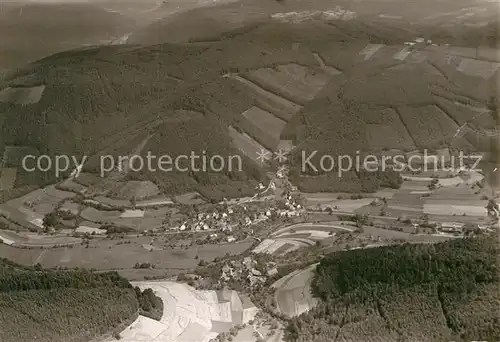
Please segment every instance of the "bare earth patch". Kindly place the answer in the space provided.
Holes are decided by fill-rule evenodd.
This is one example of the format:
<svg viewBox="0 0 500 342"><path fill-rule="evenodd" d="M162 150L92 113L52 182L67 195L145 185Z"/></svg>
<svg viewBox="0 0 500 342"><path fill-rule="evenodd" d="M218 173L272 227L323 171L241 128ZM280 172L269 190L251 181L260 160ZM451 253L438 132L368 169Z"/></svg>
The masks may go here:
<svg viewBox="0 0 500 342"><path fill-rule="evenodd" d="M23 105L35 104L39 102L42 96L45 89L45 84L40 86L27 88L23 87L9 87L4 89L0 91L0 102Z"/></svg>

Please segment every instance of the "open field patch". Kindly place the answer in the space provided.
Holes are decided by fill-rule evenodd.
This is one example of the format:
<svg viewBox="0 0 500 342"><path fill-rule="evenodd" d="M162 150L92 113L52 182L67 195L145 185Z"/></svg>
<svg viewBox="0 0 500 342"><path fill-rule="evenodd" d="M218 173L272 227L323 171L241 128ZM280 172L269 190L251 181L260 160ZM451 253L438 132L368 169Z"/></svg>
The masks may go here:
<svg viewBox="0 0 500 342"><path fill-rule="evenodd" d="M453 119L436 106L424 106L419 108L411 107L402 107L398 108L398 111L404 124L408 129L417 147L422 148L440 147L453 138L458 128L458 126Z"/></svg>
<svg viewBox="0 0 500 342"><path fill-rule="evenodd" d="M182 204L186 204L190 205L195 204L201 204L205 203L205 202L200 194L196 192L190 192L188 193L182 194L174 197L175 202Z"/></svg>
<svg viewBox="0 0 500 342"><path fill-rule="evenodd" d="M457 68L457 71L461 72L469 76L478 77L485 79L489 79L492 78L500 67L500 63L496 63L474 59L464 58L460 62Z"/></svg>
<svg viewBox="0 0 500 342"><path fill-rule="evenodd" d="M326 210L330 207L333 212L339 211L337 212L345 212L354 213L359 209L365 206L370 205L376 198L363 198L361 199L338 199L334 201L331 201L325 204L320 204L320 210Z"/></svg>
<svg viewBox="0 0 500 342"><path fill-rule="evenodd" d="M13 188L14 187L17 175L17 168L0 168L0 191L5 190L9 190Z"/></svg>
<svg viewBox="0 0 500 342"><path fill-rule="evenodd" d="M157 196L155 197L143 200L137 201L135 205L136 208L144 208L151 207L164 206L171 205L174 203L171 198L164 196Z"/></svg>
<svg viewBox="0 0 500 342"><path fill-rule="evenodd" d="M44 267L50 268L59 266L61 259L70 260L64 265L68 267L93 268L97 270L105 270L134 269L135 263L153 263L158 271L169 272L186 272L193 271L198 265L200 259L211 263L216 257L223 257L228 253L232 255L238 255L246 251L252 246L252 242L240 242L220 244L208 244L197 246L191 246L186 249L176 248L170 248L168 241L164 242L162 249L146 252L142 246L151 243L151 237L142 237L138 238L122 238L119 245L116 240L108 240L96 239L92 240L88 248L79 244L65 250L61 248L51 248L46 251L43 258L40 262ZM0 244L0 257L5 257L22 264L33 264L42 251L35 249L20 249ZM131 243L122 243L129 241Z"/></svg>
<svg viewBox="0 0 500 342"><path fill-rule="evenodd" d="M42 220L45 215L53 211L63 202L75 196L75 193L59 190L53 185L41 189L38 189L23 196L12 200L5 203L0 206L0 210L8 219L29 229L32 229L36 227L43 229Z"/></svg>
<svg viewBox="0 0 500 342"><path fill-rule="evenodd" d="M251 81L241 76L236 75L232 77L254 93L258 104L261 108L266 110L274 114L283 120L287 121L291 119L302 107L302 106L286 99L271 92L263 88Z"/></svg>
<svg viewBox="0 0 500 342"><path fill-rule="evenodd" d="M92 207L87 207L80 212L80 217L85 220L97 223L110 223L114 220L118 220L123 212L115 210L114 211L108 210L99 210Z"/></svg>
<svg viewBox="0 0 500 342"><path fill-rule="evenodd" d="M347 227L339 224L331 223L300 223L282 228L272 233L271 236L275 237L285 233L299 233L302 231L308 231L313 230L333 232L346 231L352 231L356 230L352 227Z"/></svg>
<svg viewBox="0 0 500 342"><path fill-rule="evenodd" d="M130 181L125 183L122 187L115 192L108 195L111 197L119 199L128 199L134 198L137 200L141 200L150 197L157 196L160 192L158 186L150 181Z"/></svg>
<svg viewBox="0 0 500 342"><path fill-rule="evenodd" d="M308 242L300 241L299 238L295 239L283 238L277 239L266 239L261 242L251 253L259 254L284 255L297 249L305 247L312 246Z"/></svg>
<svg viewBox="0 0 500 342"><path fill-rule="evenodd" d="M143 218L145 213L144 210L136 209L128 209L121 213L120 218Z"/></svg>
<svg viewBox="0 0 500 342"><path fill-rule="evenodd" d="M411 136L395 110L391 108L385 108L377 110L370 109L365 117L367 125L366 127L367 137L371 147L378 150L383 149L393 148L396 146L404 150L413 149L417 149Z"/></svg>
<svg viewBox="0 0 500 342"><path fill-rule="evenodd" d="M303 270L296 271L280 279L271 286L276 289L275 298L277 305L276 310L287 317L295 317L310 310L317 305L318 300L312 296L311 289L311 284L317 264L315 264Z"/></svg>
<svg viewBox="0 0 500 342"><path fill-rule="evenodd" d="M486 205L486 201L476 200L457 200L453 201L449 200L437 200L429 199L424 203L423 209L426 214L433 215L465 216L483 217L487 215Z"/></svg>
<svg viewBox="0 0 500 342"><path fill-rule="evenodd" d="M247 134L239 132L232 127L229 127L229 134L232 139L235 146L243 153L248 157L258 162L257 158L262 151L266 151L270 153L265 147L260 144Z"/></svg>
<svg viewBox="0 0 500 342"><path fill-rule="evenodd" d="M130 207L131 203L130 199L119 199L113 198L106 196L97 196L93 198L93 200L105 206L113 208L121 208Z"/></svg>
<svg viewBox="0 0 500 342"><path fill-rule="evenodd" d="M12 104L21 105L26 105L35 104L39 102L43 94L45 89L45 85L34 87L10 87L0 90L0 102L8 103Z"/></svg>
<svg viewBox="0 0 500 342"><path fill-rule="evenodd" d="M71 179L67 179L57 185L58 188L62 190L77 193L84 193L87 189L88 188L78 183Z"/></svg>
<svg viewBox="0 0 500 342"><path fill-rule="evenodd" d="M331 76L326 73L321 69L313 70L306 67L295 64L289 64L287 65L280 65L275 68L264 68L249 72L245 77L251 81L272 92L278 94L291 101L295 101L302 104L313 99L316 95L328 82Z"/></svg>
<svg viewBox="0 0 500 342"><path fill-rule="evenodd" d="M55 236L39 235L35 233L17 233L10 231L2 230L4 231L0 231L0 239L2 239L6 245L9 245L17 247L46 248L52 248L53 246L72 245L80 244L82 240L78 238L66 236Z"/></svg>
<svg viewBox="0 0 500 342"><path fill-rule="evenodd" d="M271 136L275 139L279 140L281 132L285 126L286 122L276 117L272 114L258 107L253 106L242 114L248 120L257 127Z"/></svg>
<svg viewBox="0 0 500 342"><path fill-rule="evenodd" d="M89 234L94 235L92 234L101 235L105 235L107 231L104 229L100 229L100 225L92 222L86 221L84 221L80 223L80 225L75 229L75 233L82 234Z"/></svg>

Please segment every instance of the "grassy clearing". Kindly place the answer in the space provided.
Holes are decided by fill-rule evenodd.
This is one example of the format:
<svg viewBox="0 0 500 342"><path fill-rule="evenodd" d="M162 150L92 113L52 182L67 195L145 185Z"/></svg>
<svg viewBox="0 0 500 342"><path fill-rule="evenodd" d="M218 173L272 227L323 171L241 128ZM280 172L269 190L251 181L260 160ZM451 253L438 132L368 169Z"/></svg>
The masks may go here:
<svg viewBox="0 0 500 342"><path fill-rule="evenodd" d="M249 120L256 126L270 135L274 138L278 140L280 139L281 132L285 126L285 122L266 111L254 106L247 110L242 115Z"/></svg>

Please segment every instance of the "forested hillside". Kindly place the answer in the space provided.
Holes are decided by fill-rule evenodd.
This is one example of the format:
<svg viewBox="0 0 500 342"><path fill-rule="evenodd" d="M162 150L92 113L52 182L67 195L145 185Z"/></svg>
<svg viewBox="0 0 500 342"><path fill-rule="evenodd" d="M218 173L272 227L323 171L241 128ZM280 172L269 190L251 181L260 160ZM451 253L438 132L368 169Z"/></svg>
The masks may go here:
<svg viewBox="0 0 500 342"><path fill-rule="evenodd" d="M293 320L288 329L288 339L296 341L438 341L466 341L477 340L496 341L500 339L499 311L500 307L498 256L498 247L494 238L481 238L459 239L445 243L422 245L405 244L397 246L355 250L333 254L325 258L318 266L313 285L313 293L322 299L321 304L310 312Z"/></svg>
<svg viewBox="0 0 500 342"><path fill-rule="evenodd" d="M87 270L61 271L45 270L38 266L32 267L21 266L4 259L0 259L0 341L5 342L33 341L54 342L86 342L105 333L121 330L122 326L136 318L139 312L152 311L156 298L150 291L143 293L134 289L128 281L114 272L97 274ZM156 313L161 317L162 307Z"/></svg>

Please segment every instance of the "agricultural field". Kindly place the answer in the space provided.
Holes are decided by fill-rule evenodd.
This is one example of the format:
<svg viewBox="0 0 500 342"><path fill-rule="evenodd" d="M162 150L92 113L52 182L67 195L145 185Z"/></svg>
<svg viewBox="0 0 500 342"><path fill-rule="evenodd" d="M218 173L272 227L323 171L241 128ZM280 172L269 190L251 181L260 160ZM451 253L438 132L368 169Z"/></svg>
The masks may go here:
<svg viewBox="0 0 500 342"><path fill-rule="evenodd" d="M0 92L0 102L2 102L16 105L20 105L24 106L38 103L42 97L45 89L44 85L28 88L14 88L10 87L2 89Z"/></svg>
<svg viewBox="0 0 500 342"><path fill-rule="evenodd" d="M132 284L142 289L151 288L157 296L163 300L163 314L160 320L156 321L143 316L138 317L131 325L123 330L120 334L122 341L135 342L139 339L145 342L162 341L167 342L182 341L207 342L221 333L226 332L240 324L245 324L254 319L258 309L250 303L243 303L248 300L240 297L236 291L199 291L185 284L166 281L148 282L133 282ZM115 341L114 337L105 341Z"/></svg>
<svg viewBox="0 0 500 342"><path fill-rule="evenodd" d="M345 232L353 232L356 228L343 225L341 222L324 222L322 223L307 223L291 225L273 232L270 237L264 240L252 250L253 253L258 254L269 254L277 256L284 255L298 249L308 247L314 246L317 242L325 240L334 240L336 233L344 231Z"/></svg>
<svg viewBox="0 0 500 342"><path fill-rule="evenodd" d="M115 192L108 193L108 196L119 199L127 199L129 200L133 198L138 201L151 197L157 196L160 192L157 185L156 185L150 181L128 181L119 189Z"/></svg>
<svg viewBox="0 0 500 342"><path fill-rule="evenodd" d="M302 106L286 99L264 88L244 77L238 75L232 77L248 90L252 92L259 106L275 115L277 117L285 121L289 121L302 107Z"/></svg>
<svg viewBox="0 0 500 342"><path fill-rule="evenodd" d="M409 132L405 125L401 120L398 112L391 108L385 108L378 110L367 110L364 114L366 113L366 124L367 138L370 143L372 148L376 150L383 150L398 146L403 150L413 150L417 148Z"/></svg>
<svg viewBox="0 0 500 342"><path fill-rule="evenodd" d="M271 285L272 287L276 289L274 297L276 302L276 311L286 317L294 317L308 311L317 305L318 299L313 297L311 291L311 283L317 264L314 264L305 269L296 271L280 279Z"/></svg>
<svg viewBox="0 0 500 342"><path fill-rule="evenodd" d="M265 68L249 72L244 77L265 89L281 96L291 101L294 101L302 105L313 99L316 95L329 81L331 76L326 73L321 69L311 69L295 64L289 64L287 65L278 65L275 69Z"/></svg>
<svg viewBox="0 0 500 342"><path fill-rule="evenodd" d="M88 248L83 245L75 245L70 247L43 249L20 249L0 244L0 257L8 258L18 263L31 265L39 262L43 267L50 268L60 266L65 266L71 268L79 267L84 268L92 268L98 270L133 270L136 263L148 263L155 266L155 271L160 274L171 273L188 272L196 268L200 259L210 263L217 257L223 257L228 253L232 255L238 255L249 249L253 242L239 242L216 245L208 244L198 246L194 245L186 248L171 248L167 237L165 242L156 244L157 248L147 253L143 246L151 243L151 238L142 237L140 238L127 238L116 241L96 238L90 244Z"/></svg>
<svg viewBox="0 0 500 342"><path fill-rule="evenodd" d="M453 200L439 200L427 199L423 207L423 212L430 215L464 216L485 217L487 216L487 212L486 208L487 201L483 200L470 200L466 199L460 200L457 199Z"/></svg>
<svg viewBox="0 0 500 342"><path fill-rule="evenodd" d="M201 204L205 203L205 202L199 193L195 192L189 192L191 193L187 193L180 195L178 195L174 197L175 202L182 204L191 205Z"/></svg>
<svg viewBox="0 0 500 342"><path fill-rule="evenodd" d="M277 140L281 139L280 138L281 132L285 126L286 122L276 117L272 114L258 107L253 106L242 114L248 120L257 127L265 132Z"/></svg>
<svg viewBox="0 0 500 342"><path fill-rule="evenodd" d="M415 142L415 145L420 148L442 147L443 144L450 141L454 136L459 127L449 115L436 106L426 106L417 108L409 107L402 107L398 108L398 113L399 112L404 125L409 128L410 134Z"/></svg>
<svg viewBox="0 0 500 342"><path fill-rule="evenodd" d="M53 211L57 207L66 200L75 196L75 193L58 190L54 185L42 189L36 190L24 196L8 201L0 206L0 211L8 218L17 223L31 227L33 225L40 227L43 216Z"/></svg>
<svg viewBox="0 0 500 342"><path fill-rule="evenodd" d="M50 236L40 235L33 233L17 233L10 231L2 230L0 233L0 238L4 244L11 246L25 248L49 248L56 245L74 245L79 244L83 241L79 238L64 236Z"/></svg>
<svg viewBox="0 0 500 342"><path fill-rule="evenodd" d="M232 127L229 127L229 134L233 140L234 145L248 157L257 162L259 162L257 159L258 155L263 151L267 151L270 153L267 149L256 141L246 133L241 133L236 130Z"/></svg>

